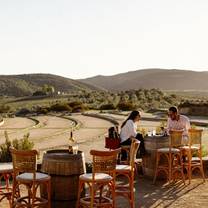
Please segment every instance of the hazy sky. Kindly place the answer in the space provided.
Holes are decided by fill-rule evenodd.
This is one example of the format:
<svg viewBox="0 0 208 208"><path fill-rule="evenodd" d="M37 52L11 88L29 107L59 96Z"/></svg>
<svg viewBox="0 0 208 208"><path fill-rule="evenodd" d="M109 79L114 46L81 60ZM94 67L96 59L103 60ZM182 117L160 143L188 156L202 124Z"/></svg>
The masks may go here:
<svg viewBox="0 0 208 208"><path fill-rule="evenodd" d="M171 68L201 70L208 70L208 0L0 0L0 74L43 73L51 73L73 78L83 78L100 74L105 75L110 75L145 68Z"/></svg>

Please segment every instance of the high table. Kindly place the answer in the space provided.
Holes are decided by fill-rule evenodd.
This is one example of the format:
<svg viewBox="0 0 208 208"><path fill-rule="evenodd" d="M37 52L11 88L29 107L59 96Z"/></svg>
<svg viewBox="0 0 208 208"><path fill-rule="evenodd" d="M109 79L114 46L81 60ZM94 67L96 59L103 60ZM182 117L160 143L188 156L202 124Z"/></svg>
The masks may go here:
<svg viewBox="0 0 208 208"><path fill-rule="evenodd" d="M144 176L146 176L150 178L153 178L155 173L156 159L156 155L157 149L162 148L169 147L169 137L167 136L160 136L156 135L154 136L147 136L144 138L144 142L147 153L142 159L143 165L143 170Z"/></svg>
<svg viewBox="0 0 208 208"><path fill-rule="evenodd" d="M78 154L72 154L68 152L70 151L63 149L59 149L57 150L50 150L46 152L43 156L42 166L41 171L44 173L50 174L51 178L51 199L54 200L75 200L76 202L78 190L79 176L84 173L86 172L85 167L84 153L78 150ZM41 188L41 195L45 195L45 190Z"/></svg>
<svg viewBox="0 0 208 208"><path fill-rule="evenodd" d="M12 163L0 163L0 202L5 198L7 198L10 204L10 208L11 206L11 201L12 189L10 185L10 180L12 177L13 171L13 167Z"/></svg>

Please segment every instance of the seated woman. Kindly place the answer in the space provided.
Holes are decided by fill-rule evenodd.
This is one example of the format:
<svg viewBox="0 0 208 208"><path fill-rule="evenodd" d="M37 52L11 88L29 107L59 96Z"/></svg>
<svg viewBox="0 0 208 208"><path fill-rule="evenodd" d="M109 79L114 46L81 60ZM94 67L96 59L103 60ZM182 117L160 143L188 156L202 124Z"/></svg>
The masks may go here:
<svg viewBox="0 0 208 208"><path fill-rule="evenodd" d="M131 138L134 137L140 141L139 152L140 150L140 156L144 156L145 154L144 140L142 134L138 133L137 132L137 123L140 119L141 117L139 111L132 111L129 116L123 123L121 126L120 136L121 142L121 146L124 145L131 145Z"/></svg>

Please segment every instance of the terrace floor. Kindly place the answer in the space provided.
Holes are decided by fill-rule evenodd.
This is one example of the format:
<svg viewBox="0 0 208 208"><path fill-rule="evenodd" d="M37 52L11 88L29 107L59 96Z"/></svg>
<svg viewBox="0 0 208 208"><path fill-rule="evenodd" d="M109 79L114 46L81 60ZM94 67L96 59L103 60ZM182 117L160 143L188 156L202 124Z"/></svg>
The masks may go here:
<svg viewBox="0 0 208 208"><path fill-rule="evenodd" d="M136 188L135 199L135 208L163 208L168 207L173 208L177 207L178 208L195 208L199 207L202 208L208 207L208 182L203 183L202 179L200 178L193 179L189 185L187 180L185 185L180 182L170 185L164 183L164 181L157 181L155 186L153 185L151 180L143 177L139 176L136 181L135 188ZM129 208L128 202L125 198L117 197L116 206L118 208ZM53 205L53 208L72 208L74 207L71 202L64 202L59 201L59 202ZM4 199L0 204L0 208L9 208L8 202Z"/></svg>

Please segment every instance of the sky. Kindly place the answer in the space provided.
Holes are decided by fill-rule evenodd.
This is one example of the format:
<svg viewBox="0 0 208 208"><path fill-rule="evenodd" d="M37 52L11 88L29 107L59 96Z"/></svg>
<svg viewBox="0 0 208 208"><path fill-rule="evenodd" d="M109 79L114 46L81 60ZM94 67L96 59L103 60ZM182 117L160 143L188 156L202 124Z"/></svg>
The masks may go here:
<svg viewBox="0 0 208 208"><path fill-rule="evenodd" d="M89 0L0 0L0 74L46 73L55 74L76 79L89 77L99 75L110 75L147 68L185 69L188 70L204 71L208 70L208 0L202 0Z"/></svg>

